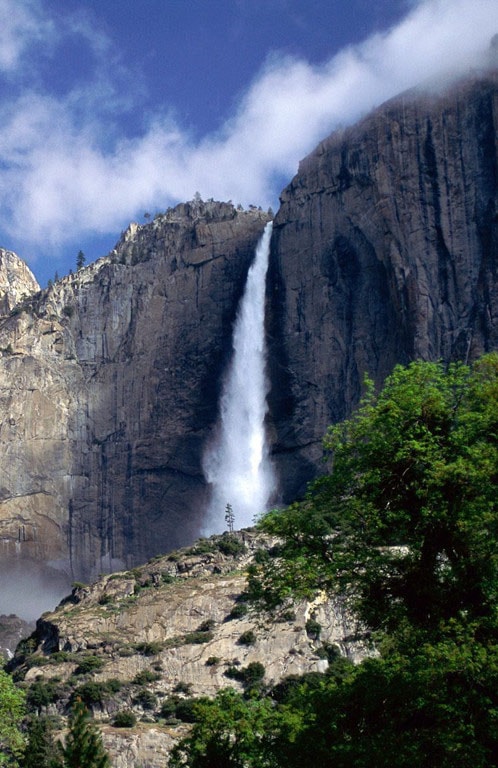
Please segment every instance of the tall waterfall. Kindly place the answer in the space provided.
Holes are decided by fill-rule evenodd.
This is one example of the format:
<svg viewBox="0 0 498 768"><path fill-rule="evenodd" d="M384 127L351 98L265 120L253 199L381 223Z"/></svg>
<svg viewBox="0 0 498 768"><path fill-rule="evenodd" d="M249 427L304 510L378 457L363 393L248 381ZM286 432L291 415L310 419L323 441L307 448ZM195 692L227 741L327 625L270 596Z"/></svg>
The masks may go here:
<svg viewBox="0 0 498 768"><path fill-rule="evenodd" d="M233 508L235 528L253 526L255 517L266 510L277 485L268 452L264 423L267 407L268 384L265 372L266 355L265 334L265 289L272 225L269 221L257 247L254 261L249 270L244 294L239 305L233 336L233 357L226 376L220 406L220 414L217 435L205 454L203 465L206 479L211 486L212 494L204 531L207 535L226 529L225 512L228 503Z"/></svg>

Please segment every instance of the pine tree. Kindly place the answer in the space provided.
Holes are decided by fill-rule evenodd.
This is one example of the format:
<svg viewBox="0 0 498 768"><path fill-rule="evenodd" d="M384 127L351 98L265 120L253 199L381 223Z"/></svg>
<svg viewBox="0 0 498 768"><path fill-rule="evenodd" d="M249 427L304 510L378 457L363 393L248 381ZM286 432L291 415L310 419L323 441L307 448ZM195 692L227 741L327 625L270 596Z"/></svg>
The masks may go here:
<svg viewBox="0 0 498 768"><path fill-rule="evenodd" d="M104 748L101 736L91 721L90 713L80 698L76 698L69 720L69 731L65 745L62 749L64 763L64 768L110 768L109 758Z"/></svg>
<svg viewBox="0 0 498 768"><path fill-rule="evenodd" d="M63 768L61 756L54 747L54 723L47 717L38 717L34 716L28 721L27 735L28 739L25 754L21 764L23 768Z"/></svg>
<svg viewBox="0 0 498 768"><path fill-rule="evenodd" d="M82 250L81 249L78 253L76 262L77 270L81 270L86 262L86 258Z"/></svg>
<svg viewBox="0 0 498 768"><path fill-rule="evenodd" d="M225 511L225 520L228 526L229 532L233 533L234 529L234 525L235 517L231 504L227 503Z"/></svg>

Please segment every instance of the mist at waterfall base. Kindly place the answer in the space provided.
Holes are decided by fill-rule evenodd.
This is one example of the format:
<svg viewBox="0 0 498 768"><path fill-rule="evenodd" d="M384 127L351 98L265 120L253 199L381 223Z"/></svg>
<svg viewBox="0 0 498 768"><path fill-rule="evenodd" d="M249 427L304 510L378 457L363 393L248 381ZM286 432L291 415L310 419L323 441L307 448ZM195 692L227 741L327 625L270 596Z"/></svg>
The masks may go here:
<svg viewBox="0 0 498 768"><path fill-rule="evenodd" d="M232 506L234 517L234 526L238 529L254 525L255 519L266 510L276 491L276 479L269 455L265 426L265 417L268 409L266 399L269 387L266 372L265 315L265 291L272 225L269 221L256 250L254 261L249 270L244 293L239 306L233 333L233 356L225 378L220 404L220 413L215 437L204 455L203 469L211 491L211 496L203 531L204 536L226 530L225 511L228 503Z"/></svg>

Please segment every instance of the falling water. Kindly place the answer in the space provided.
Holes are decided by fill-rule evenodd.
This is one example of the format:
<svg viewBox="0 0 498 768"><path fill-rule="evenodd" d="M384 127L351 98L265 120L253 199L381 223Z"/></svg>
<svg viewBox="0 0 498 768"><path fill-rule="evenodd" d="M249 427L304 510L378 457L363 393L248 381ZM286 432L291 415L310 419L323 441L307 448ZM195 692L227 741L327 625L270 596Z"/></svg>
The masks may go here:
<svg viewBox="0 0 498 768"><path fill-rule="evenodd" d="M265 230L256 250L255 259L249 271L244 294L239 306L233 337L233 356L226 378L221 399L219 426L217 437L210 446L204 458L204 470L206 478L213 489L204 532L208 534L226 529L225 510L228 503L232 506L235 519L234 523L236 528L251 526L256 516L265 511L276 487L275 477L268 453L264 423L267 410L266 396L268 391L268 384L265 372L266 353L264 320L265 316L265 286L272 226L271 222L266 225Z"/></svg>

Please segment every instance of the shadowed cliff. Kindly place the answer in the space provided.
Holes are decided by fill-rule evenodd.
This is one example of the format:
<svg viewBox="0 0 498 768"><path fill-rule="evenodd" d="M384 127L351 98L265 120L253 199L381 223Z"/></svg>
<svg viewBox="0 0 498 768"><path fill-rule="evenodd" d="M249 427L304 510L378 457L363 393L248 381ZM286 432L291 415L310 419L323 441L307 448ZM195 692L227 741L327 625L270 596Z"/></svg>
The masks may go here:
<svg viewBox="0 0 498 768"><path fill-rule="evenodd" d="M328 425L347 416L359 401L365 372L379 385L395 364L417 359L469 360L498 346L498 72L493 72L457 84L445 94L417 89L388 102L354 127L332 135L301 163L298 174L284 191L275 223L268 285L271 380L270 408L274 433L274 452L287 502L303 491L306 481L320 471L321 440Z"/></svg>

